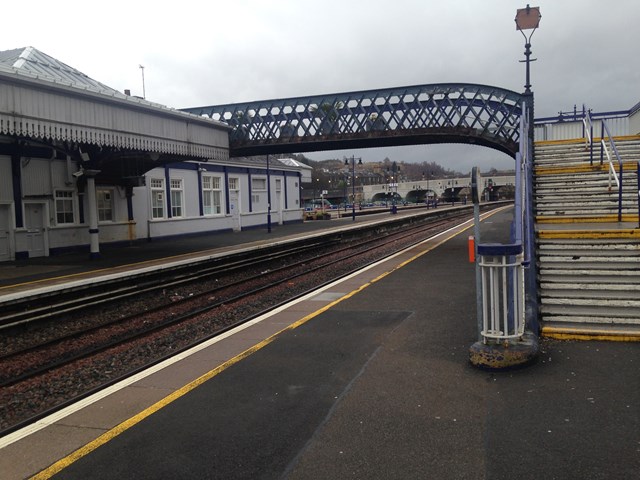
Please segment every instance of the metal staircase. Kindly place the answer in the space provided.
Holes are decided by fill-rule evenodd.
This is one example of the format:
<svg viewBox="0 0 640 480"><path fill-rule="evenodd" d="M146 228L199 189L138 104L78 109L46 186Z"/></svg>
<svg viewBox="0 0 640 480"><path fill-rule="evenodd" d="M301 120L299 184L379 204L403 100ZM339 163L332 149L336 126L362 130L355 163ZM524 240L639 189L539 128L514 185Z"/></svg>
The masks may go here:
<svg viewBox="0 0 640 480"><path fill-rule="evenodd" d="M568 332L621 337L640 336L640 232L638 214L638 167L640 159L640 137L626 137L615 141L623 172L620 189L616 184L613 170L619 175L620 163L613 161L611 169L606 157L601 165L599 151L592 161L583 139L560 142L540 142L535 145L535 171L536 241L538 268L540 312L544 333L550 334Z"/></svg>

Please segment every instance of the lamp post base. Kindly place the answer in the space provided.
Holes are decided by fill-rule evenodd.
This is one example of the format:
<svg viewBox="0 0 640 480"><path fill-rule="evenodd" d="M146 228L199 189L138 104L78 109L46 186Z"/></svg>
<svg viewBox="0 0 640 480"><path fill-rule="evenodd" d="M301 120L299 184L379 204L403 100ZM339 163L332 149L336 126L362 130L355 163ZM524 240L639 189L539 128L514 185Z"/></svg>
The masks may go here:
<svg viewBox="0 0 640 480"><path fill-rule="evenodd" d="M525 332L521 340L505 343L486 343L479 341L473 344L469 350L469 361L475 366L483 369L494 370L500 370L518 367L527 365L533 362L537 357L539 349L537 336L530 332Z"/></svg>

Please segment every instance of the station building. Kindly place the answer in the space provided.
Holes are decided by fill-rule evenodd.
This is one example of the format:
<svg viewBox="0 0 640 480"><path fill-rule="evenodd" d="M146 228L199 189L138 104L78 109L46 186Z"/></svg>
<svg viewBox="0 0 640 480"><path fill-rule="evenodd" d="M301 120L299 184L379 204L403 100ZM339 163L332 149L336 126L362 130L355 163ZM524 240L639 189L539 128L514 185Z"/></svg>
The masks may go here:
<svg viewBox="0 0 640 480"><path fill-rule="evenodd" d="M186 113L117 91L97 81L32 47L0 52L0 261L46 256L87 248L93 258L99 256L100 246L220 231L229 231L261 227L270 221L281 224L302 221L301 186L309 172L300 164L275 159L229 158L229 127L224 123Z"/></svg>

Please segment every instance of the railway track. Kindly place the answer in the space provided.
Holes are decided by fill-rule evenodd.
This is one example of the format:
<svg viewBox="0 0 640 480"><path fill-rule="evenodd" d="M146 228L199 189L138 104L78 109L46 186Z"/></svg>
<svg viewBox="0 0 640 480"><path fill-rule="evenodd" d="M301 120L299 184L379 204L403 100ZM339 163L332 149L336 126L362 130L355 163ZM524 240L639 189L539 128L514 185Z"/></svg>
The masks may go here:
<svg viewBox="0 0 640 480"><path fill-rule="evenodd" d="M3 305L3 311L0 317L0 331L23 324L46 320L97 306L103 307L138 296L185 285L216 276L246 269L250 267L297 255L310 249L321 248L330 248L338 243L337 239L324 243L308 243L276 249L268 247L265 251L236 254L206 261L173 267L153 272L133 275L123 280L117 280L80 287L76 287L31 297L18 299Z"/></svg>
<svg viewBox="0 0 640 480"><path fill-rule="evenodd" d="M164 284L161 278L137 280L131 285L109 284L110 292L85 292L76 298L70 293L52 309L38 305L31 317L19 309L13 312L12 326L4 328L5 338L12 338L11 347L5 344L0 357L0 401L1 435L166 358L251 319L268 310L420 241L468 218L467 212L393 232L339 245L337 241L292 246L250 257L226 259L194 268L172 273ZM65 325L70 312L84 320L78 327ZM26 402L35 408L10 412L10 406ZM135 306L124 310L123 302ZM149 306L148 299L155 299L153 306ZM111 306L105 320L105 308ZM158 296L166 299L157 304Z"/></svg>

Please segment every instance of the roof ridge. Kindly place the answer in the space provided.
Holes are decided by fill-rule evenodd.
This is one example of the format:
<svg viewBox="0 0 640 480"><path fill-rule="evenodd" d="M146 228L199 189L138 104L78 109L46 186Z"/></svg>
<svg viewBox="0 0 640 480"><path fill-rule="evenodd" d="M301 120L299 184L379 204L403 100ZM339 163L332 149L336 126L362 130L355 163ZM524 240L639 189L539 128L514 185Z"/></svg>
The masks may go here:
<svg viewBox="0 0 640 480"><path fill-rule="evenodd" d="M37 63L66 71L70 71L81 75L82 76L89 78L86 74L68 65L33 47L25 47L23 53L19 56L26 61ZM27 55L23 54L27 53ZM44 58L37 58L42 57Z"/></svg>
<svg viewBox="0 0 640 480"><path fill-rule="evenodd" d="M18 48L2 51L0 51L0 63L12 68L15 62L20 56L25 49L25 47Z"/></svg>
<svg viewBox="0 0 640 480"><path fill-rule="evenodd" d="M112 95L119 92L115 89L104 84L92 78L86 74L51 56L32 46L5 51L0 51L0 63L17 71L31 74L57 82L103 92Z"/></svg>

